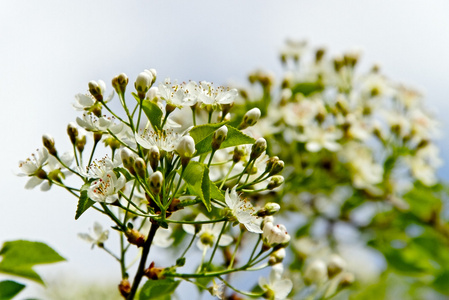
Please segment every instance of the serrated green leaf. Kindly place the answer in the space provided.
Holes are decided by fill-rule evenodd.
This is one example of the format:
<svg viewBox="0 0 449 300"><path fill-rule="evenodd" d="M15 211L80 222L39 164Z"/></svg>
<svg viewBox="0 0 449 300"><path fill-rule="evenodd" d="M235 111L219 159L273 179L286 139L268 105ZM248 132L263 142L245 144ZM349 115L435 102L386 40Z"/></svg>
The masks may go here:
<svg viewBox="0 0 449 300"><path fill-rule="evenodd" d="M210 198L212 198L221 201L225 201L225 199L224 195L214 183L211 183L210 186Z"/></svg>
<svg viewBox="0 0 449 300"><path fill-rule="evenodd" d="M54 263L66 260L59 255L59 254L46 244L39 242L34 242L22 240L5 242L2 249L0 250L0 254L3 258L0 264L0 272L22 277L33 280L39 283L43 284L43 282L39 275L31 268L35 265Z"/></svg>
<svg viewBox="0 0 449 300"><path fill-rule="evenodd" d="M89 208L95 203L95 202L88 198L87 191L88 190L82 190L81 193L78 203L76 212L75 219L76 220Z"/></svg>
<svg viewBox="0 0 449 300"><path fill-rule="evenodd" d="M161 130L161 125L163 113L161 109L160 109L158 105L148 100L144 100L142 103L142 108L148 119L152 125L153 129L157 131Z"/></svg>
<svg viewBox="0 0 449 300"><path fill-rule="evenodd" d="M212 150L212 146L211 145L213 138L214 133L217 129L226 124L226 122L221 122L223 123L199 125L191 129L189 133L195 141L196 155L204 154ZM251 137L250 137L239 130L229 125L225 125L228 129L227 137L221 145L221 149L235 146L245 144L252 144L256 141Z"/></svg>
<svg viewBox="0 0 449 300"><path fill-rule="evenodd" d="M195 161L191 161L187 166L184 172L183 178L186 182L188 186L189 191L194 195L198 196L204 204L209 212L211 209L211 204L210 200L211 186L209 176L209 169L203 164Z"/></svg>
<svg viewBox="0 0 449 300"><path fill-rule="evenodd" d="M21 291L25 288L25 285L10 280L0 281L0 300L9 300L13 298Z"/></svg>
<svg viewBox="0 0 449 300"><path fill-rule="evenodd" d="M165 299L173 293L179 284L181 282L168 278L167 279L153 280L149 280L145 283L140 292L139 296L139 300L151 300L149 299L160 300Z"/></svg>

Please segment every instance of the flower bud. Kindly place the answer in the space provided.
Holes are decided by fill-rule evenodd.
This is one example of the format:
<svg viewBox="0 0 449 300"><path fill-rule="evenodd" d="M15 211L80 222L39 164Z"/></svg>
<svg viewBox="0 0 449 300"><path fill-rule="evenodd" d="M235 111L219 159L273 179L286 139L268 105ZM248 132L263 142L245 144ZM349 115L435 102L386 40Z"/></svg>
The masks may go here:
<svg viewBox="0 0 449 300"><path fill-rule="evenodd" d="M291 238L286 229L284 225L281 224L275 225L271 222L264 223L262 237L265 244L271 247L281 244L283 245L288 243L289 242Z"/></svg>
<svg viewBox="0 0 449 300"><path fill-rule="evenodd" d="M160 193L162 186L163 180L163 176L161 172L159 171L155 171L149 178L149 183L151 191L156 195L157 195Z"/></svg>
<svg viewBox="0 0 449 300"><path fill-rule="evenodd" d="M141 178L145 178L146 172L146 164L144 160L140 157L139 157L134 160L134 169L137 175Z"/></svg>
<svg viewBox="0 0 449 300"><path fill-rule="evenodd" d="M183 136L176 146L176 150L178 154L181 158L181 163L184 168L186 167L195 152L195 143L194 139L190 136Z"/></svg>
<svg viewBox="0 0 449 300"><path fill-rule="evenodd" d="M68 134L71 141L72 145L75 145L76 143L77 138L78 134L78 130L74 122L70 122L68 125L67 130L67 134Z"/></svg>
<svg viewBox="0 0 449 300"><path fill-rule="evenodd" d="M152 84L153 79L153 75L149 71L145 71L140 73L137 77L134 85L140 99L142 100L144 99L147 92L150 88Z"/></svg>
<svg viewBox="0 0 449 300"><path fill-rule="evenodd" d="M101 139L103 134L101 133L103 132L99 132L97 131L93 133L93 135L94 143L98 143Z"/></svg>
<svg viewBox="0 0 449 300"><path fill-rule="evenodd" d="M347 272L344 272L340 278L339 286L343 288L348 286L354 283L355 279L355 278L354 274Z"/></svg>
<svg viewBox="0 0 449 300"><path fill-rule="evenodd" d="M158 87L151 87L148 91L146 97L149 101L154 102L158 102Z"/></svg>
<svg viewBox="0 0 449 300"><path fill-rule="evenodd" d="M228 129L225 124L223 126L216 130L213 137L212 144L212 149L215 150L219 149L222 143L226 138L227 137Z"/></svg>
<svg viewBox="0 0 449 300"><path fill-rule="evenodd" d="M126 299L131 291L131 285L128 279L122 279L118 287L119 289L120 294Z"/></svg>
<svg viewBox="0 0 449 300"><path fill-rule="evenodd" d="M253 145L252 147L250 156L251 160L255 160L257 158L265 151L267 147L267 143L265 139L263 138L259 138Z"/></svg>
<svg viewBox="0 0 449 300"><path fill-rule="evenodd" d="M242 122L239 127L240 129L244 129L251 126L255 125L259 119L261 115L261 112L259 108L254 108L250 110L244 115Z"/></svg>
<svg viewBox="0 0 449 300"><path fill-rule="evenodd" d="M325 280L327 276L327 268L325 263L321 260L318 259L314 261L306 268L303 277L306 284L319 283Z"/></svg>
<svg viewBox="0 0 449 300"><path fill-rule="evenodd" d="M272 202L268 202L270 203L266 203L264 207L257 212L257 215L261 217L269 216L273 215L279 211L280 209L280 205L276 203Z"/></svg>
<svg viewBox="0 0 449 300"><path fill-rule="evenodd" d="M267 185L267 189L271 190L276 188L280 186L284 181L284 177L280 175L274 175L276 176L272 176L269 183Z"/></svg>
<svg viewBox="0 0 449 300"><path fill-rule="evenodd" d="M329 258L328 264L327 265L328 277L331 278L340 273L346 267L346 263L344 259L338 255L336 254L332 254Z"/></svg>
<svg viewBox="0 0 449 300"><path fill-rule="evenodd" d="M278 161L279 161L279 157L277 156L273 156L268 159L265 171L265 173L269 173L272 169L274 164Z"/></svg>
<svg viewBox="0 0 449 300"><path fill-rule="evenodd" d="M245 147L240 146L236 146L234 149L233 158L233 162L235 163L239 162L242 158L243 157L247 154L246 151Z"/></svg>
<svg viewBox="0 0 449 300"><path fill-rule="evenodd" d="M157 76L157 72L154 68L150 68L152 69L146 70L144 71L147 72L151 73L153 79L152 80L152 85L156 80Z"/></svg>
<svg viewBox="0 0 449 300"><path fill-rule="evenodd" d="M136 173L134 167L134 158L130 150L126 148L123 148L120 154L121 154L121 158L123 165L132 175L136 175Z"/></svg>
<svg viewBox="0 0 449 300"><path fill-rule="evenodd" d="M274 265L282 262L286 255L286 253L285 248L279 248L279 249L271 253L268 260L269 265L273 266Z"/></svg>
<svg viewBox="0 0 449 300"><path fill-rule="evenodd" d="M157 171L155 170L157 169L160 157L160 152L158 147L156 146L151 146L148 153L150 165L153 171Z"/></svg>
<svg viewBox="0 0 449 300"><path fill-rule="evenodd" d="M75 145L77 149L80 153L82 153L86 144L87 140L86 142L86 135L81 135L83 136L79 136L76 140L76 144Z"/></svg>
<svg viewBox="0 0 449 300"><path fill-rule="evenodd" d="M119 141L115 138L111 136L111 137L104 139L104 142L105 146L108 146L114 151L120 148L121 145Z"/></svg>
<svg viewBox="0 0 449 300"><path fill-rule="evenodd" d="M284 168L284 162L281 160L277 160L277 161L273 163L271 170L269 173L269 176L275 175L280 173Z"/></svg>
<svg viewBox="0 0 449 300"><path fill-rule="evenodd" d="M103 81L99 80L98 82L92 80L88 83L89 91L94 98L98 101L100 102L103 101L103 93L105 89L105 85Z"/></svg>
<svg viewBox="0 0 449 300"><path fill-rule="evenodd" d="M154 267L154 262L152 262L149 267L149 268L144 270L144 275L150 279L153 280L164 279L165 277L163 274L164 269L162 268L158 268Z"/></svg>
<svg viewBox="0 0 449 300"><path fill-rule="evenodd" d="M145 236L138 231L134 229L128 229L125 233L126 236L129 243L135 245L139 246L137 247L142 247L144 244L145 240Z"/></svg>
<svg viewBox="0 0 449 300"><path fill-rule="evenodd" d="M129 79L126 74L122 73L121 74L113 78L112 83L113 88L114 88L118 95L119 94L123 94L125 91L129 81Z"/></svg>
<svg viewBox="0 0 449 300"><path fill-rule="evenodd" d="M57 156L57 152L55 148L55 142L53 138L49 134L45 134L42 136L43 144L50 154L54 156Z"/></svg>

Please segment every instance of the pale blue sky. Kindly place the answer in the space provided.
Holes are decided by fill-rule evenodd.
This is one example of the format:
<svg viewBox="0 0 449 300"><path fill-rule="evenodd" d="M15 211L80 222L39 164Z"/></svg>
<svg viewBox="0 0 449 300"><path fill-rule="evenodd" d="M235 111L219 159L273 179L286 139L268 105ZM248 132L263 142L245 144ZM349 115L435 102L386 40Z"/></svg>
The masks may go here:
<svg viewBox="0 0 449 300"><path fill-rule="evenodd" d="M248 72L260 67L279 72L278 52L286 38L308 39L312 46L326 46L333 54L355 47L362 47L364 51L362 61L365 68L376 62L380 63L384 71L390 78L422 88L446 129L449 125L446 113L449 108L449 58L449 1L378 0L278 1L242 0L212 1L110 1L17 1L0 2L0 98L3 106L0 112L0 121L3 129L0 162L2 166L0 209L0 241L22 238L46 241L71 261L53 268L63 271L90 269L90 276L106 275L119 271L111 260L99 251L90 251L90 247L76 238L76 234L89 228L97 215L89 212L78 221L74 221L76 202L65 193L54 188L46 193L24 190L25 179L12 176L18 161L27 157L40 146L42 133L51 133L62 148L69 149L70 145L65 132L67 123L74 120L78 114L71 107L74 94L87 91L87 81L102 79L109 85L112 77L122 72L127 73L131 81L145 68L156 68L160 79L168 76L181 80L206 80L224 84L230 80L244 82ZM449 148L446 135L440 143L445 153Z"/></svg>

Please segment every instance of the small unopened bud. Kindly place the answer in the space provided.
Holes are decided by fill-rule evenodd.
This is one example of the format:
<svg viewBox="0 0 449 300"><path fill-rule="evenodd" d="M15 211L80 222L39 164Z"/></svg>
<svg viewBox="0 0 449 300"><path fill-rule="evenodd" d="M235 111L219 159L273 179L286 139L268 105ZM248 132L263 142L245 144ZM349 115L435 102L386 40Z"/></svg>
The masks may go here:
<svg viewBox="0 0 449 300"><path fill-rule="evenodd" d="M286 254L285 248L280 248L272 253L269 257L268 263L273 266L274 265L280 263L282 263L283 259L285 258Z"/></svg>
<svg viewBox="0 0 449 300"><path fill-rule="evenodd" d="M264 217L273 215L279 211L280 210L280 206L278 203L270 202L268 203L266 203L264 207L257 212L257 215L261 217Z"/></svg>
<svg viewBox="0 0 449 300"><path fill-rule="evenodd" d="M284 177L280 175L274 175L276 176L272 176L268 184L267 185L267 189L271 190L276 188L283 184L284 180Z"/></svg>
<svg viewBox="0 0 449 300"><path fill-rule="evenodd" d="M278 174L284 169L284 162L281 160L276 160L278 161L274 162L270 172L269 173L270 176Z"/></svg>
<svg viewBox="0 0 449 300"><path fill-rule="evenodd" d="M227 137L228 129L225 124L223 126L216 130L213 137L212 144L212 149L215 150L219 149L221 145L226 138Z"/></svg>
<svg viewBox="0 0 449 300"><path fill-rule="evenodd" d="M164 269L162 268L158 268L154 267L154 262L152 262L149 267L148 269L144 270L144 275L147 277L152 280L164 279L165 277L163 274Z"/></svg>
<svg viewBox="0 0 449 300"><path fill-rule="evenodd" d="M346 263L345 260L338 255L336 254L332 254L330 257L327 265L328 277L331 278L340 273L346 267Z"/></svg>
<svg viewBox="0 0 449 300"><path fill-rule="evenodd" d="M149 183L151 191L156 195L157 195L160 193L162 186L163 180L163 176L161 172L159 171L155 171L149 178Z"/></svg>
<svg viewBox="0 0 449 300"><path fill-rule="evenodd" d="M347 272L344 272L340 278L339 286L343 288L353 284L355 280L355 278L354 274Z"/></svg>
<svg viewBox="0 0 449 300"><path fill-rule="evenodd" d="M75 145L76 143L77 138L78 134L78 130L74 122L70 122L68 125L67 130L67 134L68 134L71 141L72 145Z"/></svg>
<svg viewBox="0 0 449 300"><path fill-rule="evenodd" d="M119 94L123 94L125 91L129 81L129 79L126 74L122 73L121 74L113 78L112 83L113 88L114 88L118 95Z"/></svg>
<svg viewBox="0 0 449 300"><path fill-rule="evenodd" d="M114 151L120 148L121 144L120 143L116 138L112 137L107 137L109 138L104 139L104 142L105 146L108 146Z"/></svg>
<svg viewBox="0 0 449 300"><path fill-rule="evenodd" d="M195 152L195 143L194 139L190 136L183 136L179 142L176 147L176 150L178 154L181 158L181 163L184 169L186 167L190 160L193 156Z"/></svg>
<svg viewBox="0 0 449 300"><path fill-rule="evenodd" d="M267 147L267 143L265 139L263 138L259 138L253 145L252 147L250 156L251 160L254 160L260 156L265 151Z"/></svg>
<svg viewBox="0 0 449 300"><path fill-rule="evenodd" d="M152 79L152 84L156 81L157 75L157 71L153 68L152 68L148 70L144 70L147 72L151 73L153 80Z"/></svg>
<svg viewBox="0 0 449 300"><path fill-rule="evenodd" d="M277 156L272 156L274 157L270 157L267 162L267 167L266 165L265 173L269 173L272 169L274 164L279 161L279 157Z"/></svg>
<svg viewBox="0 0 449 300"><path fill-rule="evenodd" d="M325 280L327 276L327 268L325 263L321 260L316 259L318 260L313 261L306 269L303 277L306 284L319 283Z"/></svg>
<svg viewBox="0 0 449 300"><path fill-rule="evenodd" d="M118 287L119 289L120 294L126 299L131 291L131 285L128 279L123 279L120 283Z"/></svg>
<svg viewBox="0 0 449 300"><path fill-rule="evenodd" d="M287 245L291 238L286 229L284 225L281 224L275 225L271 222L264 223L262 237L265 244L271 247L281 244L282 245Z"/></svg>
<svg viewBox="0 0 449 300"><path fill-rule="evenodd" d="M145 236L138 231L134 229L128 229L125 234L129 243L135 245L139 246L137 247L142 247L144 244L145 240Z"/></svg>
<svg viewBox="0 0 449 300"><path fill-rule="evenodd" d="M134 164L134 168L137 175L141 178L145 178L146 172L146 164L144 160L140 157L139 157L135 159Z"/></svg>
<svg viewBox="0 0 449 300"><path fill-rule="evenodd" d="M140 99L142 100L144 99L147 92L150 88L152 84L153 80L153 76L151 72L147 70L144 70L146 71L140 73L137 77L134 85Z"/></svg>
<svg viewBox="0 0 449 300"><path fill-rule="evenodd" d="M134 158L131 153L131 151L126 148L123 148L120 154L121 154L121 158L123 165L132 175L136 175L136 173L134 167Z"/></svg>
<svg viewBox="0 0 449 300"><path fill-rule="evenodd" d="M42 136L43 144L47 149L50 154L54 156L58 155L57 154L57 152L55 148L55 142L53 138L49 134L45 134Z"/></svg>
<svg viewBox="0 0 449 300"><path fill-rule="evenodd" d="M94 98L98 101L100 102L103 101L103 92L105 88L105 86L104 82L100 80L97 82L92 80L88 83L89 91Z"/></svg>
<svg viewBox="0 0 449 300"><path fill-rule="evenodd" d="M244 115L242 122L239 127L240 129L244 129L251 126L255 125L259 119L261 115L261 112L259 108L254 108L250 110Z"/></svg>
<svg viewBox="0 0 449 300"><path fill-rule="evenodd" d="M240 146L236 146L234 149L233 156L233 162L237 163L238 162L247 154L245 148Z"/></svg>
<svg viewBox="0 0 449 300"><path fill-rule="evenodd" d="M101 133L103 132L94 132L93 135L94 143L98 143L101 139L103 134Z"/></svg>
<svg viewBox="0 0 449 300"><path fill-rule="evenodd" d="M157 168L159 163L160 156L160 152L158 147L156 146L151 146L148 153L150 165L154 172Z"/></svg>
<svg viewBox="0 0 449 300"><path fill-rule="evenodd" d="M76 140L76 144L75 145L77 149L80 153L82 153L86 144L87 140L86 139L86 135L81 135L83 136L79 136Z"/></svg>

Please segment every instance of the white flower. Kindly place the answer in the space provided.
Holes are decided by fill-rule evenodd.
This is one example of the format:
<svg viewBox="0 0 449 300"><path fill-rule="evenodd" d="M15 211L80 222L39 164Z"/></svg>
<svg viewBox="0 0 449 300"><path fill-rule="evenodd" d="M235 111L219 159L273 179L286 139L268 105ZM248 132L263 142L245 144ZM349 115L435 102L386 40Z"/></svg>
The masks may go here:
<svg viewBox="0 0 449 300"><path fill-rule="evenodd" d="M204 105L208 106L212 106L214 108L223 104L228 104L233 103L238 95L238 91L236 89L232 89L221 87L216 88L209 82L202 81L199 85L197 92L198 102L200 102Z"/></svg>
<svg viewBox="0 0 449 300"><path fill-rule="evenodd" d="M146 129L140 134L135 133L135 138L138 144L140 144L143 148L148 149L156 145L160 151L173 152L182 134L177 133L172 130L165 130L161 132L156 132L152 130Z"/></svg>
<svg viewBox="0 0 449 300"><path fill-rule="evenodd" d="M241 199L236 191L236 186L231 191L227 190L225 194L225 201L228 207L230 208L232 215L236 218L238 222L242 224L246 227L248 231L256 233L261 233L263 232L260 226L262 219L255 215L255 210L252 204L246 199Z"/></svg>
<svg viewBox="0 0 449 300"><path fill-rule="evenodd" d="M103 230L103 227L98 222L94 222L93 232L90 228L89 232L90 231L89 233L79 233L78 236L82 239L89 243L92 243L92 249L95 245L99 246L103 244L108 238L109 234L109 230Z"/></svg>
<svg viewBox="0 0 449 300"><path fill-rule="evenodd" d="M208 289L212 296L216 296L219 299L223 299L224 295L224 285L223 283L217 284L214 279L212 279L212 283L213 285Z"/></svg>
<svg viewBox="0 0 449 300"><path fill-rule="evenodd" d="M95 104L96 100L90 95L88 95L79 93L75 95L75 103L73 103L73 107L77 110L81 111L86 110L88 110Z"/></svg>
<svg viewBox="0 0 449 300"><path fill-rule="evenodd" d="M179 156L183 158L187 157L188 158L192 158L196 150L195 147L195 143L194 139L190 136L186 135L188 136L184 136L181 138L176 146L176 150Z"/></svg>
<svg viewBox="0 0 449 300"><path fill-rule="evenodd" d="M263 232L262 237L265 243L271 246L278 244L284 244L289 242L290 240L290 236L287 231L284 225L280 224L279 225L275 225L271 222L265 222L263 228Z"/></svg>
<svg viewBox="0 0 449 300"><path fill-rule="evenodd" d="M116 124L114 124L114 118L109 118L104 116L99 118L97 117L91 113L84 113L82 118L78 117L77 117L76 121L78 125L82 127L88 131L96 132L99 131L107 131L107 129L109 129L113 132L118 132L120 128L122 128L123 124L122 123Z"/></svg>
<svg viewBox="0 0 449 300"><path fill-rule="evenodd" d="M270 273L268 280L262 276L259 280L259 285L265 292L265 296L270 299L280 300L285 299L291 291L293 286L291 279L282 279L283 268L282 264L277 264L273 266L273 267Z"/></svg>
<svg viewBox="0 0 449 300"><path fill-rule="evenodd" d="M105 157L99 160L94 160L87 168L86 166L86 171L80 170L81 174L89 179L97 179L102 178L108 173L112 172L114 168L118 167L121 163L118 159L112 160L107 156L105 156Z"/></svg>
<svg viewBox="0 0 449 300"><path fill-rule="evenodd" d="M191 106L195 104L197 96L194 92L199 89L195 82L190 82L186 84L178 84L177 82L171 83L170 78L166 78L164 82L159 84L158 89L158 93L161 99L166 101L166 103L176 107L181 108L185 106Z"/></svg>
<svg viewBox="0 0 449 300"><path fill-rule="evenodd" d="M197 235L199 237L199 241L197 243L198 248L202 250L206 248L213 247L215 243L216 243L224 224L223 222L218 223L220 224L215 223L211 223L201 224L201 228ZM233 239L230 235L222 234L219 242L219 246L226 246L232 243ZM183 224L182 226L185 231L190 234L195 235L195 226L188 224ZM196 222L201 221L211 221L203 213L199 213L195 219Z"/></svg>
<svg viewBox="0 0 449 300"><path fill-rule="evenodd" d="M333 152L339 150L341 147L337 140L341 138L342 134L339 130L325 129L319 126L315 125L316 126L308 126L304 128L304 133L298 136L298 140L306 143L306 149L310 152L318 152L324 148L328 150Z"/></svg>
<svg viewBox="0 0 449 300"><path fill-rule="evenodd" d="M114 203L118 198L117 193L126 184L126 180L124 176L117 177L114 172L108 172L101 178L94 180L91 185L88 189L88 195L91 200L99 202Z"/></svg>
<svg viewBox="0 0 449 300"><path fill-rule="evenodd" d="M31 189L43 182L47 175L45 171L42 168L47 162L49 156L47 148L37 149L36 153L31 154L31 158L28 158L24 161L19 161L19 168L21 172L18 173L17 176L29 176L31 177L28 181L25 186L26 189Z"/></svg>
<svg viewBox="0 0 449 300"><path fill-rule="evenodd" d="M327 268L326 263L319 259L316 259L309 264L306 269L303 276L305 281L309 284L312 283L320 283L327 279Z"/></svg>

